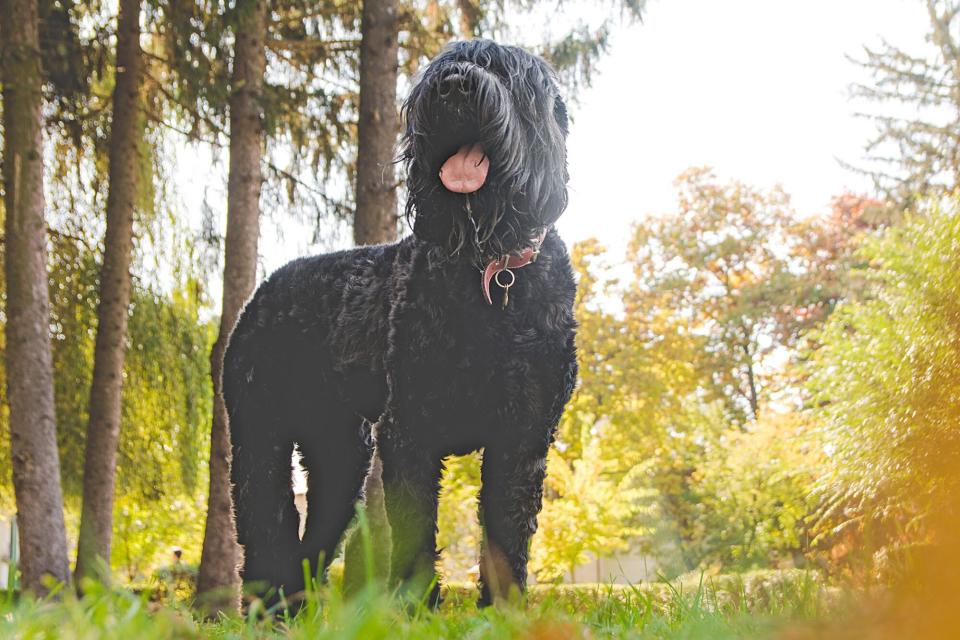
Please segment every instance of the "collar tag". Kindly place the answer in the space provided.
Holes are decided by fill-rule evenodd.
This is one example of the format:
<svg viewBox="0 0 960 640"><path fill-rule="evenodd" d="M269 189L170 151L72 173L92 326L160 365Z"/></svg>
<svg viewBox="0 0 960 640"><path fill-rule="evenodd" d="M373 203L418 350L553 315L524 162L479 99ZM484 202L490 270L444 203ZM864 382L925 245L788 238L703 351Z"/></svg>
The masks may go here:
<svg viewBox="0 0 960 640"><path fill-rule="evenodd" d="M504 290L504 299L503 306L506 307L510 288L515 280L515 276L511 270L520 268L536 261L542 244L549 229L542 230L531 242L531 246L527 247L518 255L506 255L490 261L483 271L481 281L481 289L484 297L488 304L493 305L489 284L493 281ZM504 282L509 282L505 285L498 276L505 271L509 272L509 279L504 278Z"/></svg>

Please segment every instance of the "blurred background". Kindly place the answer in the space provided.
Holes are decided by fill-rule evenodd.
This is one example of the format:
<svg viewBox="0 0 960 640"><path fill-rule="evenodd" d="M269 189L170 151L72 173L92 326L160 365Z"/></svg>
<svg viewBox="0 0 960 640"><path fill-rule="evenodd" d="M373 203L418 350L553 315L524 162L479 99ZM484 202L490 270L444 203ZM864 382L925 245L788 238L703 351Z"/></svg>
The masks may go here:
<svg viewBox="0 0 960 640"><path fill-rule="evenodd" d="M386 103L398 107L419 67L451 39L482 36L527 46L555 63L570 109L570 205L558 228L572 250L578 278L580 380L550 457L543 511L530 555L537 582L622 582L748 571L805 571L837 584L887 585L938 539L937 518L953 517L960 449L960 4L954 0L863 0L791 2L682 0L587 2L405 0L394 7L397 50ZM275 0L264 10L206 0L44 0L39 4L48 268L57 446L64 506L69 555L75 554L83 504L98 322L111 185L117 162L129 168L130 288L118 421L115 498L105 523L112 572L120 582L144 583L163 571L195 571L203 545L214 412L210 353L248 292L231 284L228 211L249 207L231 195L230 158L246 125L255 140L247 158L262 176L262 192L253 195L253 247L246 269L257 281L294 257L404 236L402 179L389 161L370 162L362 148L362 9L353 2ZM479 454L447 461L439 529L443 575L450 581L466 580L478 559ZM0 587L8 584L17 546L9 437L0 446ZM118 8L137 29L139 83L118 92ZM388 215L377 224L354 218L361 185L373 184ZM120 101L133 105L124 139L130 156L113 156ZM244 36L262 53L258 81L238 61ZM246 89L254 95L252 125L237 119ZM4 397L0 428L9 430L9 407ZM392 143L390 128L372 134ZM18 125L4 112L4 129Z"/></svg>

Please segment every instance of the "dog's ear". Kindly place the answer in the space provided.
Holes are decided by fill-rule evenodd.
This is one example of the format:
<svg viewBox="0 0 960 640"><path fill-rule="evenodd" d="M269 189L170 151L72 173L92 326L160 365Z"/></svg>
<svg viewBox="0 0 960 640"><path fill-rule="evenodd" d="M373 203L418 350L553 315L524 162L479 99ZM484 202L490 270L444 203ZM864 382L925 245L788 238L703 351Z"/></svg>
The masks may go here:
<svg viewBox="0 0 960 640"><path fill-rule="evenodd" d="M554 107L554 116L565 138L569 132L569 123L567 109L565 103L559 95L555 98Z"/></svg>

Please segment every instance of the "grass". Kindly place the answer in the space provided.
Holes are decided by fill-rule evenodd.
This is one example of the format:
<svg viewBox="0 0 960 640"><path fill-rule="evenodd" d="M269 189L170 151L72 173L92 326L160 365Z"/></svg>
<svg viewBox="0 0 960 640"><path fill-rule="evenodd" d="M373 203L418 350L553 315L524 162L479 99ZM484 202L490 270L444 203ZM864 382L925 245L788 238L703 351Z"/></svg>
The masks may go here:
<svg viewBox="0 0 960 640"><path fill-rule="evenodd" d="M608 585L533 586L526 600L478 611L472 586L448 585L443 606L435 612L419 606L400 606L392 596L371 590L348 602L343 600L337 589L325 587L309 594L304 609L292 620L281 614L274 619L226 618L214 623L198 621L186 606L179 604L161 605L151 601L149 592L138 594L122 589L98 589L79 600L67 594L61 601L7 600L0 606L0 638L144 638L213 638L217 639L304 638L335 638L373 640L392 638L518 638L536 640L571 638L647 638L708 639L774 637L787 628L824 618L829 598L815 577L805 572L759 572L750 574L699 579L695 582L659 583L630 586Z"/></svg>

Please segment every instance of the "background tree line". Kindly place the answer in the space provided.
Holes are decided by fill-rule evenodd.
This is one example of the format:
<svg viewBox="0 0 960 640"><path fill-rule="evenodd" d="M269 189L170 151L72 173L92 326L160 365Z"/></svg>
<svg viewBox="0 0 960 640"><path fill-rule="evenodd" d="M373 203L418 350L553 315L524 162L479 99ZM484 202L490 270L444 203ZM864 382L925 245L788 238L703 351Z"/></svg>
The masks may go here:
<svg viewBox="0 0 960 640"><path fill-rule="evenodd" d="M907 54L889 43L858 58L873 83L851 88L859 110L878 127L857 170L872 177L878 195L838 194L827 213L794 212L787 193L718 178L710 168L693 167L676 178L676 208L636 222L626 255L613 255L595 242L580 243L573 251L580 287L577 304L580 381L550 458L545 505L531 555L538 579L557 580L590 557L630 550L650 556L664 575L774 567L810 567L839 578L870 582L902 574L918 551L937 539L931 521L952 520L960 444L956 386L960 379L956 315L960 197L957 178L960 123L960 3L929 1L917 5L929 15L928 51ZM444 481L452 499L443 514L448 570L470 561L478 530L469 518L478 484L475 461L458 461Z"/></svg>

